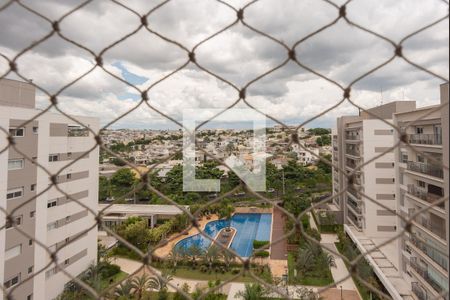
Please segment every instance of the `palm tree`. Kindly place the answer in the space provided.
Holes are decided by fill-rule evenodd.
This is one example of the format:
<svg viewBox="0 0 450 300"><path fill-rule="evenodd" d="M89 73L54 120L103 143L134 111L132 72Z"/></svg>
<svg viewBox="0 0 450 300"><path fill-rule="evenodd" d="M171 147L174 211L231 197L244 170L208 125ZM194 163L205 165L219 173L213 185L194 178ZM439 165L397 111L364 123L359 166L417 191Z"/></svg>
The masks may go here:
<svg viewBox="0 0 450 300"><path fill-rule="evenodd" d="M213 245L214 246L209 247L204 256L204 258L209 267L209 269L212 269L213 266L217 260L220 255L219 248Z"/></svg>
<svg viewBox="0 0 450 300"><path fill-rule="evenodd" d="M239 298L245 300L259 300L263 298L264 292L264 291L260 284L245 284L245 290L243 291L238 292L235 296L235 298Z"/></svg>
<svg viewBox="0 0 450 300"><path fill-rule="evenodd" d="M158 290L168 289L167 288L167 283L173 280L173 276L171 274L163 272L160 276L152 277L150 279L150 285L154 288Z"/></svg>
<svg viewBox="0 0 450 300"><path fill-rule="evenodd" d="M131 280L131 284L133 289L133 294L136 295L137 299L141 299L144 293L145 292L149 289L154 288L156 287L151 279L147 274L143 274L143 275L136 277L135 277Z"/></svg>
<svg viewBox="0 0 450 300"><path fill-rule="evenodd" d="M133 286L131 280L127 279L126 281L120 283L115 289L114 294L117 298L122 299L130 299L132 298L132 294Z"/></svg>
<svg viewBox="0 0 450 300"><path fill-rule="evenodd" d="M196 245L191 245L187 250L187 255L191 257L192 259L192 263L195 264L196 259L201 256L204 252L204 250L198 246Z"/></svg>
<svg viewBox="0 0 450 300"><path fill-rule="evenodd" d="M297 269L299 272L303 274L310 270L314 267L314 257L313 253L310 249L306 249L300 248L297 259L296 263Z"/></svg>
<svg viewBox="0 0 450 300"><path fill-rule="evenodd" d="M178 260L179 260L181 255L180 250L181 249L176 249L174 248L169 252L168 257L169 262L172 262L173 267L174 271L177 267Z"/></svg>
<svg viewBox="0 0 450 300"><path fill-rule="evenodd" d="M228 270L229 268L230 270L230 266L234 259L235 259L235 255L229 251L226 251L226 250L222 252L222 256L224 260Z"/></svg>

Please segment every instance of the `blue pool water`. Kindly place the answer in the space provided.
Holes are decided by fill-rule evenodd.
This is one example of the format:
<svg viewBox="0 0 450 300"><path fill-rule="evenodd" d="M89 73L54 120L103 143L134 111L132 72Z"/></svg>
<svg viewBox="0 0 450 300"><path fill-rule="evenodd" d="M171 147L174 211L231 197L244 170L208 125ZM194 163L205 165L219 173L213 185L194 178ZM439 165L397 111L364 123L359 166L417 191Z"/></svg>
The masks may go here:
<svg viewBox="0 0 450 300"><path fill-rule="evenodd" d="M231 219L231 227L235 228L237 231L230 248L232 249L242 257L249 257L252 253L254 240L266 241L270 241L270 237L272 217L272 214L246 213L244 214L234 214ZM192 236L184 239L177 243L175 247L180 248L187 249L194 245L206 250L211 244L212 241L199 234ZM212 221L206 224L204 232L213 239L214 239L220 230L228 226L228 222L225 220L219 220L215 221Z"/></svg>

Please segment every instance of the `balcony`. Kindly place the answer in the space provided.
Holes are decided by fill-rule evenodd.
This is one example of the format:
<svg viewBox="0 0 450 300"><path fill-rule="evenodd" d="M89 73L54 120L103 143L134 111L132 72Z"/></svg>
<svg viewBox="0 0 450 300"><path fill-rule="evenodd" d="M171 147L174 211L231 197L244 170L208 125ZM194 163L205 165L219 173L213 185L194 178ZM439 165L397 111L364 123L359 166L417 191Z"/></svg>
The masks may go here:
<svg viewBox="0 0 450 300"><path fill-rule="evenodd" d="M416 237L413 235L410 240L411 244L412 244L424 254L428 257L430 258L441 267L445 270L448 271L448 259L449 258L444 255L438 250L432 247L420 239Z"/></svg>
<svg viewBox="0 0 450 300"><path fill-rule="evenodd" d="M349 150L351 149L347 149L346 152L346 154L351 155L357 157L361 156L361 153L358 151L353 149Z"/></svg>
<svg viewBox="0 0 450 300"><path fill-rule="evenodd" d="M355 189L349 187L348 189L347 187L347 192L358 201L362 200L361 199L361 197Z"/></svg>
<svg viewBox="0 0 450 300"><path fill-rule="evenodd" d="M362 214L362 209L358 204L353 201L349 200L347 200L347 203L350 208L355 212L360 215Z"/></svg>
<svg viewBox="0 0 450 300"><path fill-rule="evenodd" d="M351 210L348 210L347 218L360 232L362 229L362 223L361 219L360 219L356 216L355 216Z"/></svg>
<svg viewBox="0 0 450 300"><path fill-rule="evenodd" d="M439 178L443 179L443 169L442 167L430 164L418 162L408 161L407 165L407 169L410 171L416 172L428 175Z"/></svg>
<svg viewBox="0 0 450 300"><path fill-rule="evenodd" d="M430 285L433 289L439 293L443 292L443 288L429 275L427 268L422 266L416 262L416 258L411 258L410 263L411 268Z"/></svg>
<svg viewBox="0 0 450 300"><path fill-rule="evenodd" d="M356 141L360 140L360 136L358 135L353 135L347 134L346 136L345 134L345 139L347 140L351 140Z"/></svg>
<svg viewBox="0 0 450 300"><path fill-rule="evenodd" d="M442 135L438 134L409 134L408 136L408 140L410 144L430 145L442 145Z"/></svg>
<svg viewBox="0 0 450 300"><path fill-rule="evenodd" d="M439 237L444 240L446 239L446 235L445 228L438 227L434 225L429 221L431 220L423 219L422 218L421 222L418 222L420 225Z"/></svg>
<svg viewBox="0 0 450 300"><path fill-rule="evenodd" d="M411 289L414 294L415 295L417 299L422 300L429 300L429 298L426 292L421 288L417 282L412 282L411 285Z"/></svg>
<svg viewBox="0 0 450 300"><path fill-rule="evenodd" d="M428 192L425 188L421 188L413 184L408 184L407 189L408 187L408 194L409 194L420 199L432 204L440 200L443 196L444 195L439 195ZM445 203L441 203L437 205L436 206L442 209L445 209Z"/></svg>

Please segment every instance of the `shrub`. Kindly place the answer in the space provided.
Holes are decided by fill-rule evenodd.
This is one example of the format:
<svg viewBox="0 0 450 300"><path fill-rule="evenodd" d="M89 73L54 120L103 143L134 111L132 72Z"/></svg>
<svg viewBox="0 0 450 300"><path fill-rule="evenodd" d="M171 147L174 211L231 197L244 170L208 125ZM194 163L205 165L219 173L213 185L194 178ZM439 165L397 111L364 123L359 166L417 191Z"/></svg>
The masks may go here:
<svg viewBox="0 0 450 300"><path fill-rule="evenodd" d="M206 273L207 272L209 268L205 265L201 265L200 267L200 271L204 273Z"/></svg>
<svg viewBox="0 0 450 300"><path fill-rule="evenodd" d="M112 264L108 264L101 267L103 268L100 269L100 273L103 278L107 278L111 277L120 272L120 267L117 265Z"/></svg>
<svg viewBox="0 0 450 300"><path fill-rule="evenodd" d="M241 270L239 269L232 269L231 273L234 275L238 274L238 272L239 274Z"/></svg>
<svg viewBox="0 0 450 300"><path fill-rule="evenodd" d="M308 235L314 239L318 241L322 240L321 239L321 236L319 232L315 229L309 229L307 230L306 231L307 235Z"/></svg>
<svg viewBox="0 0 450 300"><path fill-rule="evenodd" d="M253 247L254 249L258 249L264 246L269 244L269 241L264 241L254 240L253 243Z"/></svg>
<svg viewBox="0 0 450 300"><path fill-rule="evenodd" d="M262 251L258 251L254 253L254 256L257 257L269 257L270 253L268 251L264 251L264 250Z"/></svg>

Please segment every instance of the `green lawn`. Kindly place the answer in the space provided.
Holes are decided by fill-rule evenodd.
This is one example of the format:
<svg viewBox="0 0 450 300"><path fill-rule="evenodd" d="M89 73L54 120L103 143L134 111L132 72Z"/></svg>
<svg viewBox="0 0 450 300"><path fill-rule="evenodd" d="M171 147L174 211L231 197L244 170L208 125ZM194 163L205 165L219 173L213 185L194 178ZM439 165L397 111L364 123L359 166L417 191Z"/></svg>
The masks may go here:
<svg viewBox="0 0 450 300"><path fill-rule="evenodd" d="M116 283L120 282L128 276L128 274L122 271L119 272L111 277L103 279L100 283L101 290L105 289L110 286L111 284ZM112 283L110 284L110 283L112 279Z"/></svg>
<svg viewBox="0 0 450 300"><path fill-rule="evenodd" d="M177 277L188 279L193 279L209 281L210 280L215 280L226 281L237 275L230 272L223 273L210 272L212 273L206 272L202 272L198 270L179 267L173 274L171 269L161 269L161 271L166 271L172 274ZM253 278L249 276L240 276L232 281L238 282L254 282Z"/></svg>
<svg viewBox="0 0 450 300"><path fill-rule="evenodd" d="M315 270L312 272L310 272L304 276L295 278L295 259L293 254L289 252L288 257L288 268L289 284L297 284L315 286L326 286L334 282L331 272L330 267L325 270Z"/></svg>

